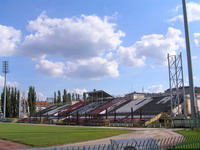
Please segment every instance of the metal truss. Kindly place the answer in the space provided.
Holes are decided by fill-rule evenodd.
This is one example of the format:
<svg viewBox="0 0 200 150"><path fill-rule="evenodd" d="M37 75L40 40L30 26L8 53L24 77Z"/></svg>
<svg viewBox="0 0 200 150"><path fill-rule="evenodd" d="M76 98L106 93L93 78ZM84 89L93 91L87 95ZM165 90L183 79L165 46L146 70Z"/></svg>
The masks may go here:
<svg viewBox="0 0 200 150"><path fill-rule="evenodd" d="M182 116L186 116L186 109L185 92L184 84L183 73L182 60L182 56L180 52L180 55L169 55L168 53L168 59L169 77L170 92L171 102L171 116L174 117Z"/></svg>

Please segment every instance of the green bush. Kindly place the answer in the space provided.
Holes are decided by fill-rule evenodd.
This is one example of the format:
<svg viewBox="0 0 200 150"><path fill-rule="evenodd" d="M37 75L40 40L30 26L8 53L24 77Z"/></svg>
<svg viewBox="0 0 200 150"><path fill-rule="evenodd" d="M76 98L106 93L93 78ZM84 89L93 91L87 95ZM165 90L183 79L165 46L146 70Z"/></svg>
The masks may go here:
<svg viewBox="0 0 200 150"><path fill-rule="evenodd" d="M12 118L0 118L0 122L11 122L15 119Z"/></svg>

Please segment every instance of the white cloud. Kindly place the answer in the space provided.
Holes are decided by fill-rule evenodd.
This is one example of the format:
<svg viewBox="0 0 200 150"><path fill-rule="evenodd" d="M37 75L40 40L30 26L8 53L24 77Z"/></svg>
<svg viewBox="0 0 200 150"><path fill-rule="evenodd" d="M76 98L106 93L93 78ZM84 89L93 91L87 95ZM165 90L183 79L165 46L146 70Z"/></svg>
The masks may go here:
<svg viewBox="0 0 200 150"><path fill-rule="evenodd" d="M177 16L176 16L168 20L169 22L182 21L183 21L183 15L179 15Z"/></svg>
<svg viewBox="0 0 200 150"><path fill-rule="evenodd" d="M192 59L197 59L199 57L197 56L192 56Z"/></svg>
<svg viewBox="0 0 200 150"><path fill-rule="evenodd" d="M181 7L182 9L182 5L177 5L173 10L172 8L172 12L178 12Z"/></svg>
<svg viewBox="0 0 200 150"><path fill-rule="evenodd" d="M187 4L187 10L188 20L189 22L198 21L200 20L200 3L190 2L188 3ZM171 22L178 21L182 21L183 19L183 15L178 15L168 20ZM181 7L178 5L175 9L176 12L178 12L178 10L181 10L179 9L183 7Z"/></svg>
<svg viewBox="0 0 200 150"><path fill-rule="evenodd" d="M84 92L87 92L87 89L72 89L74 90L69 90L70 93L76 93L82 96Z"/></svg>
<svg viewBox="0 0 200 150"><path fill-rule="evenodd" d="M11 82L7 81L7 87L15 87L19 86L19 83L15 82ZM4 86L4 77L0 76L0 88L3 88Z"/></svg>
<svg viewBox="0 0 200 150"><path fill-rule="evenodd" d="M39 92L35 93L37 94L37 100L42 101L46 101L46 97L47 98L43 93Z"/></svg>
<svg viewBox="0 0 200 150"><path fill-rule="evenodd" d="M194 76L193 77L193 82L195 82L195 84L199 83L200 79L198 77ZM185 86L189 86L189 77L186 77L184 84Z"/></svg>
<svg viewBox="0 0 200 150"><path fill-rule="evenodd" d="M72 62L73 61L69 61L65 63L61 62L53 62L46 60L41 60L40 59L39 64L36 65L36 70L42 73L50 75L56 77L79 77L83 78L92 79L96 80L101 78L102 77L107 76L116 77L119 75L118 68L118 64L114 61L107 61L106 59L100 58L91 58L93 59L84 60L80 60Z"/></svg>
<svg viewBox="0 0 200 150"><path fill-rule="evenodd" d="M192 34L194 35L194 41L196 46L200 46L200 33L196 33Z"/></svg>
<svg viewBox="0 0 200 150"><path fill-rule="evenodd" d="M13 28L14 27L9 27L1 25L0 26L0 56L11 56L15 54L15 52L17 45L20 41L21 33L20 31Z"/></svg>
<svg viewBox="0 0 200 150"><path fill-rule="evenodd" d="M134 46L130 47L126 47L120 46L118 50L117 49L117 53L109 53L107 56L107 58L113 60L111 59L116 60L121 64L122 64L126 66L144 66L145 56L137 56L135 47Z"/></svg>
<svg viewBox="0 0 200 150"><path fill-rule="evenodd" d="M193 75L194 82L199 82L200 80L198 77L194 76Z"/></svg>
<svg viewBox="0 0 200 150"><path fill-rule="evenodd" d="M65 72L64 74L65 68L65 64L61 62L53 62L46 60L41 60L40 59L39 64L36 65L35 69L40 72L44 74L45 74L55 77L60 77L64 76Z"/></svg>
<svg viewBox="0 0 200 150"><path fill-rule="evenodd" d="M28 56L32 58L43 58L43 59L47 56L61 56L70 59L82 59L101 56L107 50L113 50L123 42L119 39L125 35L121 30L116 31L115 28L116 24L108 22L107 17L102 19L95 15L87 16L83 15L78 18L65 18L61 19L55 18L50 18L43 12L36 20L30 21L27 28L31 33L30 35L26 36L24 41L19 48L22 55Z"/></svg>
<svg viewBox="0 0 200 150"><path fill-rule="evenodd" d="M149 86L146 90L145 88L145 92L152 93L157 93L164 92L164 86L161 84L157 85L155 85Z"/></svg>
<svg viewBox="0 0 200 150"><path fill-rule="evenodd" d="M181 31L177 29L170 27L165 35L160 34L156 34L146 35L142 37L140 41L135 42L131 47L123 47L121 46L117 51L117 53L110 53L107 55L108 59L116 59L120 63L127 66L141 66L145 65L145 61L146 59L150 59L152 60L154 64L158 64L165 65L167 64L167 54L175 54L178 49L184 45L184 40L181 36Z"/></svg>

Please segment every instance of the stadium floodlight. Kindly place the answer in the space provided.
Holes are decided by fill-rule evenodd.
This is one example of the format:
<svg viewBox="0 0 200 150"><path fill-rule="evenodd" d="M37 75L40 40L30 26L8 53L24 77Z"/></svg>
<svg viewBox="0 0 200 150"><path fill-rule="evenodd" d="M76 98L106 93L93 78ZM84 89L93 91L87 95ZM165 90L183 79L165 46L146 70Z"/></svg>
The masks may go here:
<svg viewBox="0 0 200 150"><path fill-rule="evenodd" d="M186 0L182 0L183 12L184 20L185 36L186 47L187 55L188 72L189 80L189 87L190 95L191 109L191 113L192 119L195 119L196 117L196 102L195 97L194 86L193 79L192 64L191 55L190 44L189 33L188 20L187 15Z"/></svg>
<svg viewBox="0 0 200 150"><path fill-rule="evenodd" d="M3 72L5 76L4 77L4 108L3 117L6 118L6 74L9 73L8 62L9 61L3 61L2 66L2 72Z"/></svg>

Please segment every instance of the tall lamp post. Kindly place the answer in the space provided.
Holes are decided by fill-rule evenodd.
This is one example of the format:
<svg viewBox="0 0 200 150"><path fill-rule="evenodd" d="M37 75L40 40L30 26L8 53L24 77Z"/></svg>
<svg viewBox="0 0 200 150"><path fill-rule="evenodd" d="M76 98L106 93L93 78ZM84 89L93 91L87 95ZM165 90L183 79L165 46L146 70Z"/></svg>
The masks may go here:
<svg viewBox="0 0 200 150"><path fill-rule="evenodd" d="M3 72L5 76L4 77L4 104L3 117L6 118L6 74L9 73L8 65L8 61L3 61L2 68L2 72Z"/></svg>
<svg viewBox="0 0 200 150"><path fill-rule="evenodd" d="M194 87L193 80L192 63L191 56L190 45L188 23L187 15L186 0L182 0L183 12L184 20L185 36L186 45L187 55L188 72L189 80L189 88L190 94L191 110L192 119L195 119L196 117L196 106Z"/></svg>

